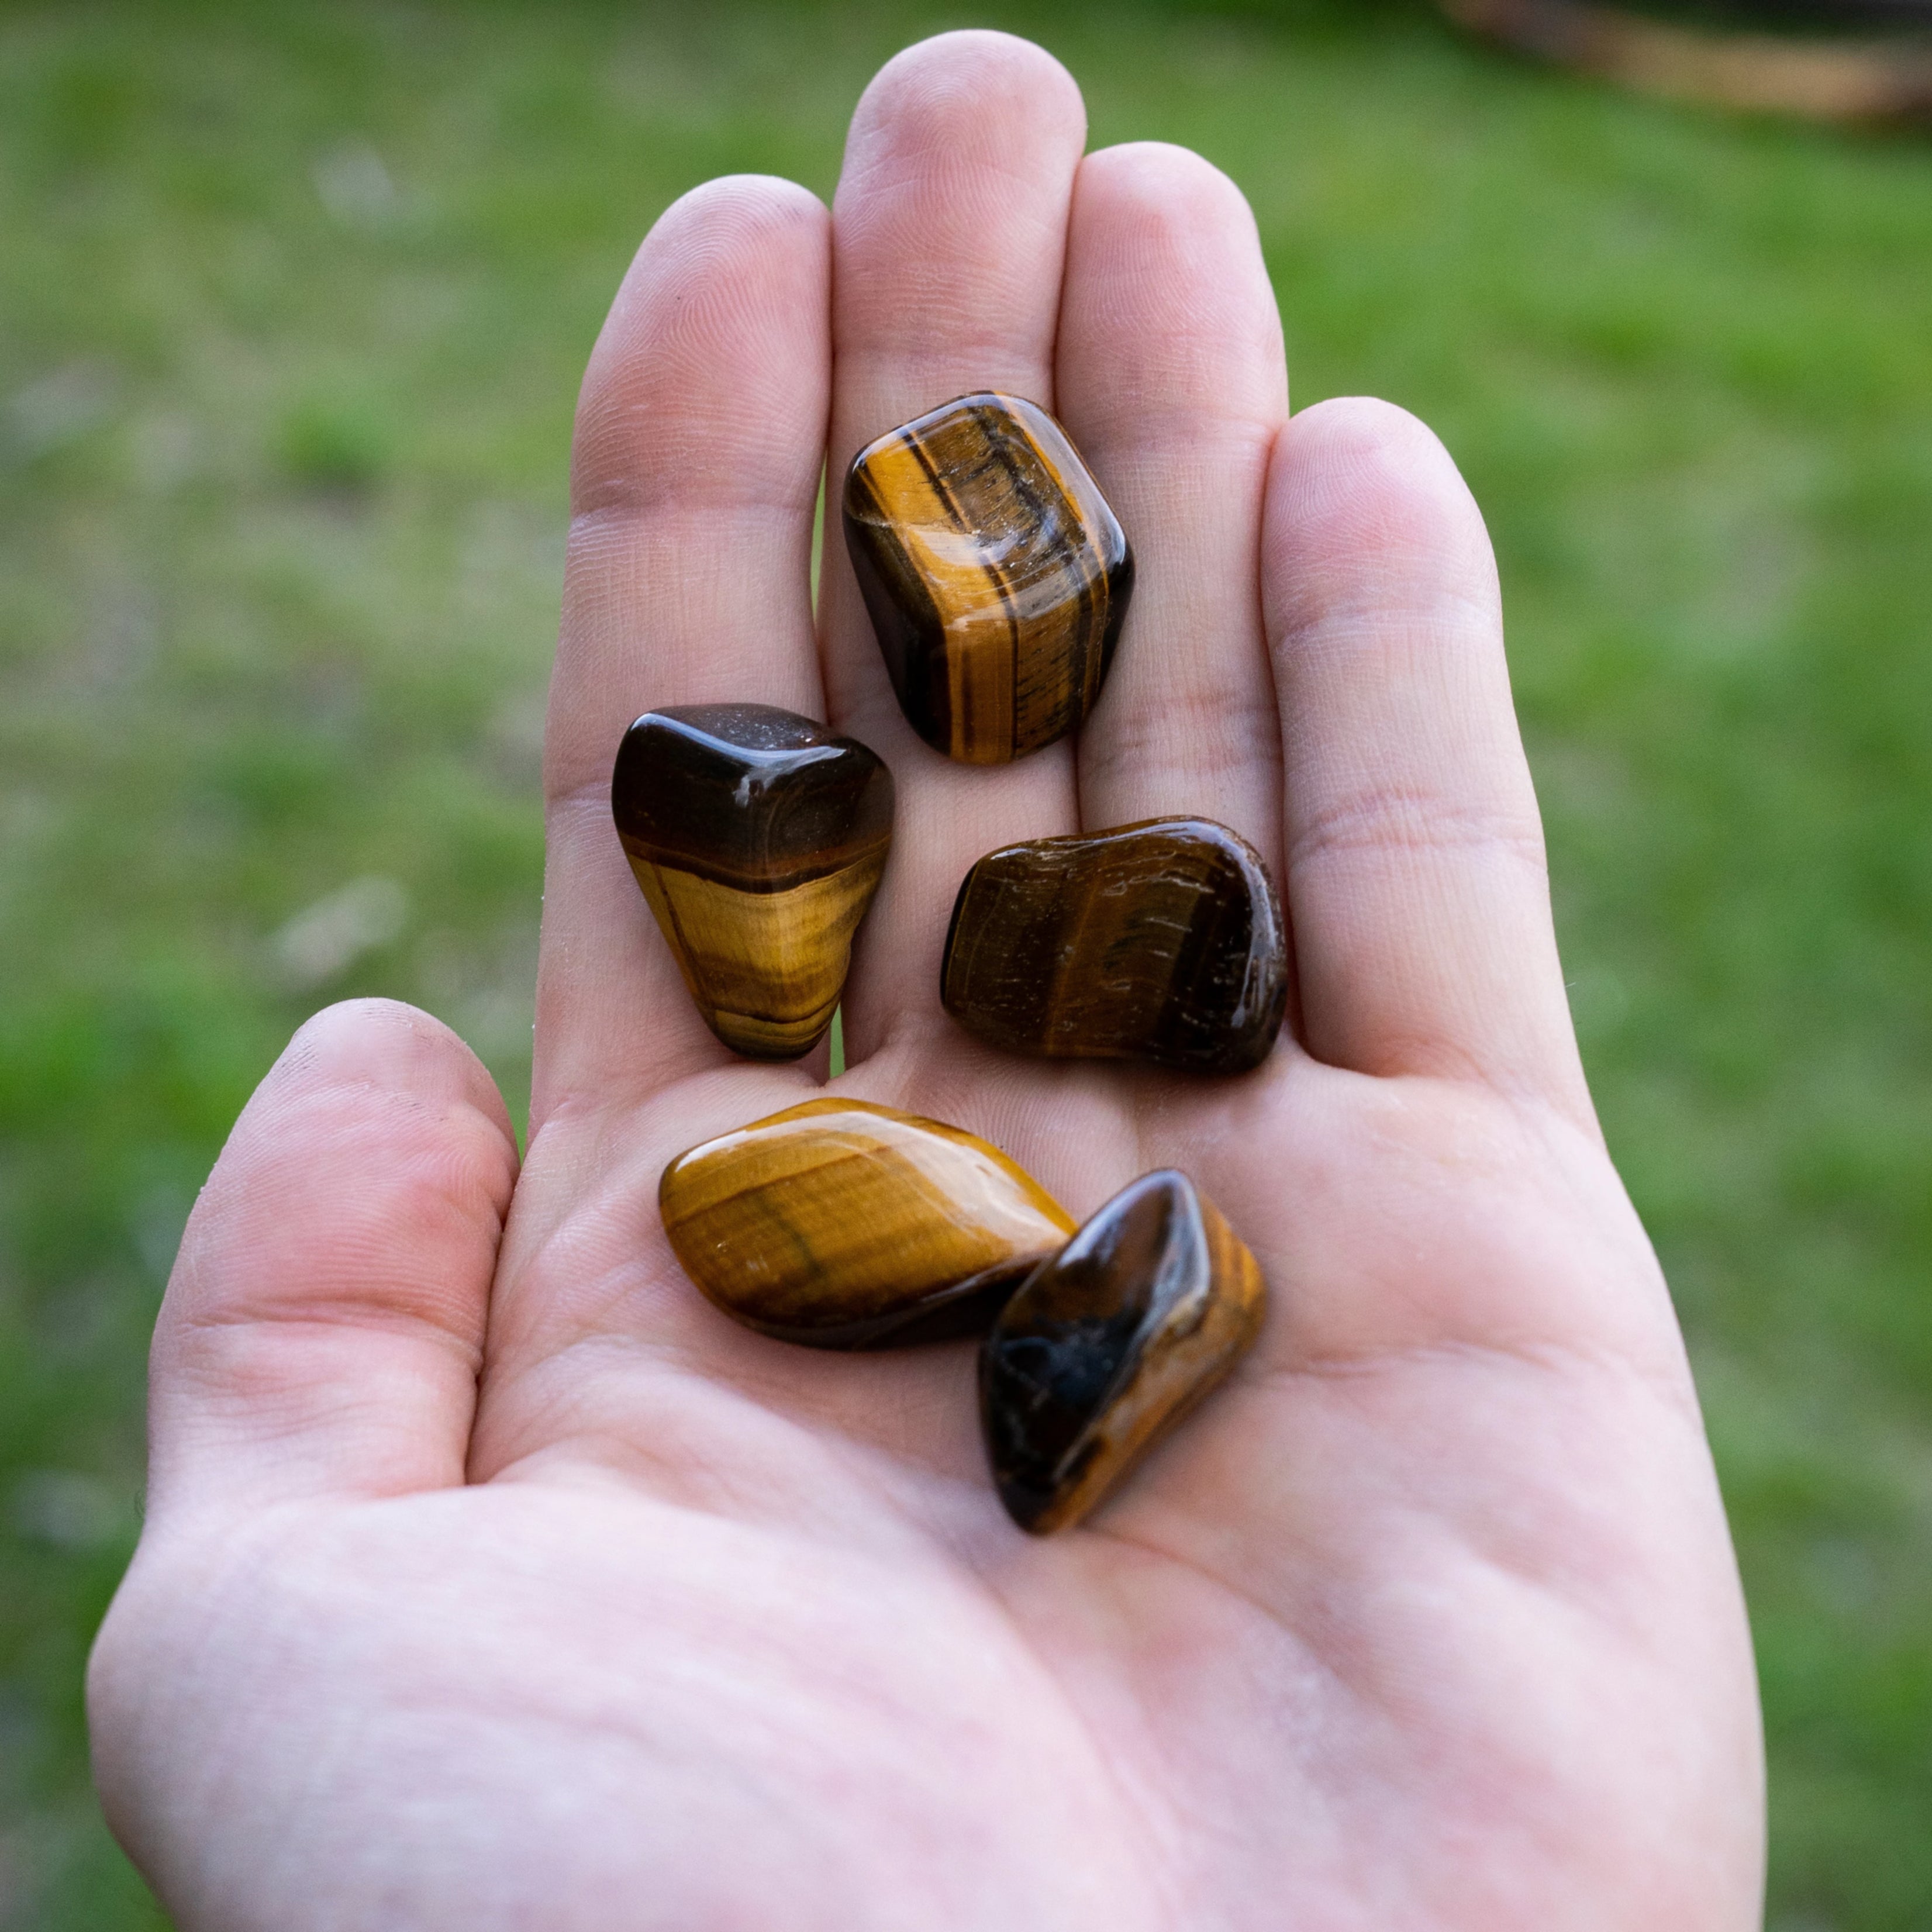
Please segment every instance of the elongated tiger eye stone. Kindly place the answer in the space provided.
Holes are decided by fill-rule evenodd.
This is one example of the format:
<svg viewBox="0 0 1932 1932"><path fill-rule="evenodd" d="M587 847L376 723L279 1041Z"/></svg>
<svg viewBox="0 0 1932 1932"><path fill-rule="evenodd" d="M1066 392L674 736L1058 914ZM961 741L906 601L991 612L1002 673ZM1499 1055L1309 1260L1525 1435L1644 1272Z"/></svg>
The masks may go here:
<svg viewBox="0 0 1932 1932"><path fill-rule="evenodd" d="M827 1098L803 1103L689 1150L667 1166L660 1184L660 1209L671 1246L691 1280L722 1310L766 1335L819 1347L852 1348L979 1334L1013 1288L1073 1232L1074 1222L1041 1186L996 1148L962 1130L868 1102Z"/></svg>
<svg viewBox="0 0 1932 1932"><path fill-rule="evenodd" d="M632 867L706 1023L734 1051L761 1060L794 1060L811 1049L829 1027L848 972L853 935L876 890L891 842L894 792L890 771L866 746L796 713L759 704L720 704L668 708L643 715L628 729L616 757L612 783L612 814Z"/></svg>
<svg viewBox="0 0 1932 1932"><path fill-rule="evenodd" d="M1254 1256L1183 1174L1167 1169L1143 1176L1103 1206L1056 1257L1043 1263L1010 1299L982 1345L979 1376L982 1423L996 1487L1009 1513L1022 1528L1040 1534L1072 1526L1090 1511L1161 1436L1226 1376L1258 1334L1265 1311L1266 1287Z"/></svg>
<svg viewBox="0 0 1932 1932"><path fill-rule="evenodd" d="M956 760L974 764L1006 763L1052 742L1077 726L1096 702L1125 617L1134 573L1131 551L1113 512L1060 426L1036 404L988 392L961 398L877 440L858 454L845 480L842 516L848 550L904 714L926 742Z"/></svg>
<svg viewBox="0 0 1932 1932"><path fill-rule="evenodd" d="M1016 1052L1050 1058L1139 1058L1168 1066L1220 1073L1246 1072L1267 1057L1282 1025L1287 995L1287 956L1280 905L1261 857L1232 830L1205 819L1148 820L1097 834L1039 839L998 850L979 860L968 874L956 902L941 968L941 1002L960 1024L991 1043Z"/></svg>

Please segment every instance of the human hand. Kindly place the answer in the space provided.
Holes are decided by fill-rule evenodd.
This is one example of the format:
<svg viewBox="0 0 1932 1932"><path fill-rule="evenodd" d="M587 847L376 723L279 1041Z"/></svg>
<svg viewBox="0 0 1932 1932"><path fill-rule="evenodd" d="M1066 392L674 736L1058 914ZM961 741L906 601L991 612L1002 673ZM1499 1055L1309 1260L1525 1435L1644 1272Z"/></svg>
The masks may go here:
<svg viewBox="0 0 1932 1932"><path fill-rule="evenodd" d="M147 1529L97 1649L91 1687L99 1780L114 1826L185 1930L540 1927L1152 1932L1161 1928L1746 1929L1759 1912L1762 1781L1751 1656L1724 1518L1666 1288L1599 1138L1571 1035L1481 520L1440 446L1385 405L1328 403L1289 422L1276 306L1240 196L1196 157L1148 146L1088 155L1074 84L1036 48L976 33L927 42L890 64L859 106L834 213L782 182L714 182L672 208L643 244L592 360L578 417L572 542L546 759L550 844L530 1144L520 1175L503 1106L473 1056L433 1020L376 1002L334 1007L305 1026L244 1113L190 1225L156 1336ZM682 1279L657 1220L657 1178L679 1150L816 1093L825 1070L737 1063L694 1013L610 829L608 776L625 724L652 706L736 698L824 717L881 753L898 782L896 840L845 992L846 1093L959 1123L1005 1148L1080 1216L1150 1168L1186 1170L1250 1244L1272 1285L1268 1325L1236 1375L1083 1528L1037 1542L1008 1522L986 1478L965 1346L844 1357L784 1346L734 1327ZM899 716L835 531L815 634L808 572L820 467L917 411L982 386L1035 398L1065 420L1134 540L1139 587L1105 698L1081 737L1006 769L956 767L920 744ZM1271 1060L1232 1081L1000 1056L942 1016L938 961L954 891L974 857L1016 839L1183 812L1231 824L1268 858L1293 925L1298 1000Z"/></svg>

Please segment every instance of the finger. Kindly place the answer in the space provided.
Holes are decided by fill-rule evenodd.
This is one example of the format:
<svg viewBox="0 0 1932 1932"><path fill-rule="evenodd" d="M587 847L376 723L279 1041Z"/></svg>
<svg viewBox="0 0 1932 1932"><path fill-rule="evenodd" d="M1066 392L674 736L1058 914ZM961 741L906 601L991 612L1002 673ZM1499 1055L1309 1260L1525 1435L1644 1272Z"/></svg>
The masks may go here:
<svg viewBox="0 0 1932 1932"><path fill-rule="evenodd" d="M940 36L899 55L873 80L855 114L834 209L835 347L830 500L859 448L895 426L963 393L994 388L1053 407L1052 364L1069 200L1084 137L1084 107L1070 76L1040 48L1003 34L970 32ZM952 904L967 867L986 850L1016 838L1072 830L1076 821L1071 750L1064 741L1010 766L982 769L956 765L926 746L902 717L842 543L825 545L822 620L826 680L834 719L887 759L899 786L892 862L861 936L844 1006L848 1058L864 1058L903 1022L937 1022L939 958Z"/></svg>
<svg viewBox="0 0 1932 1932"><path fill-rule="evenodd" d="M157 1326L150 1380L150 1513L333 1496L389 1496L462 1483L491 1279L518 1161L504 1104L482 1064L454 1034L424 1013L372 1000L326 1009L300 1030L244 1111L190 1217Z"/></svg>
<svg viewBox="0 0 1932 1932"><path fill-rule="evenodd" d="M1102 700L1080 736L1078 756L1081 820L1089 830L1166 814L1198 814L1232 826L1257 847L1280 879L1280 730L1263 628L1257 563L1268 456L1288 409L1280 323L1252 214L1234 184L1196 154L1155 143L1096 152L1083 162L1075 188L1056 368L1063 418L1095 469L1136 548L1136 588L1124 635Z"/></svg>
<svg viewBox="0 0 1932 1932"><path fill-rule="evenodd" d="M1415 419L1384 403L1354 400L1324 404L1294 418L1280 440L1270 472L1264 538L1264 581L1286 751L1286 890L1296 940L1306 1045L1318 1058L1364 1072L1472 1076L1555 1100L1583 1120L1591 1118L1557 960L1537 803L1511 705L1494 564L1480 514L1442 445Z"/></svg>
<svg viewBox="0 0 1932 1932"><path fill-rule="evenodd" d="M632 874L612 825L608 788L622 733L641 712L667 704L744 700L824 717L809 592L812 526L822 466L830 377L829 219L821 203L801 187L761 177L716 180L683 198L662 217L638 251L592 357L580 400L573 463L572 532L546 741L548 862L532 1114L532 1132L566 1093L631 1093L732 1058L700 1018Z"/></svg>

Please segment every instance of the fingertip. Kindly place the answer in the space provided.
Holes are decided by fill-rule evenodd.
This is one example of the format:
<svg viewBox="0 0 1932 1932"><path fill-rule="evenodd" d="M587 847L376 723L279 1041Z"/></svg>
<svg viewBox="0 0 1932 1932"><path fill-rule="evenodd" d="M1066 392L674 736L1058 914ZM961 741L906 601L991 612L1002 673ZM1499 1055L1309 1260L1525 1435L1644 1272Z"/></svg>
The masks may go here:
<svg viewBox="0 0 1932 1932"><path fill-rule="evenodd" d="M1266 448L1287 414L1287 382L1280 319L1251 208L1238 184L1198 154L1172 144L1145 141L1100 150L1084 158L1076 177L1061 318L1060 376L1064 410L1096 447L1126 437L1144 448L1155 430L1197 440L1204 424L1234 429L1242 440Z"/></svg>
<svg viewBox="0 0 1932 1932"><path fill-rule="evenodd" d="M1405 409L1376 398L1351 397L1327 400L1294 415L1277 442L1270 470L1263 560L1276 633L1306 623L1340 601L1369 598L1385 610L1391 593L1434 602L1445 596L1461 597L1492 613L1498 598L1494 558L1480 511L1448 450L1432 429Z"/></svg>
<svg viewBox="0 0 1932 1932"><path fill-rule="evenodd" d="M907 308L920 317L902 349L956 345L974 314L1028 318L1044 296L1049 320L1059 282L1069 196L1086 140L1085 108L1077 85L1060 62L1032 43L996 32L971 30L943 34L904 50L878 72L853 116L834 204L836 244L843 284L848 264L862 264L850 292L877 311L876 270L884 259L915 277ZM899 340L887 311L874 314L863 332L876 344ZM1004 328L985 346L988 350L1015 346ZM950 329L938 329L928 317L950 316ZM847 309L849 291L842 285L838 306ZM841 346L854 337L848 320Z"/></svg>
<svg viewBox="0 0 1932 1932"><path fill-rule="evenodd" d="M943 32L904 49L884 65L866 87L852 118L844 176L862 175L896 157L923 159L946 154L970 164L992 152L1008 152L1015 137L1031 146L1044 136L1072 145L1076 154L1084 146L1085 106L1078 86L1065 66L1036 42L996 30L974 28Z"/></svg>
<svg viewBox="0 0 1932 1932"><path fill-rule="evenodd" d="M830 217L823 200L812 190L789 178L754 172L742 172L711 177L682 194L661 216L652 232L672 232L688 222L724 220L778 232L794 229L814 230Z"/></svg>
<svg viewBox="0 0 1932 1932"><path fill-rule="evenodd" d="M1292 419L1292 439L1285 439L1277 466L1305 490L1340 497L1347 490L1370 484L1423 494L1447 491L1466 498L1467 489L1444 445L1428 424L1399 405L1372 396L1346 396L1324 400L1298 412Z"/></svg>
<svg viewBox="0 0 1932 1932"><path fill-rule="evenodd" d="M741 174L709 181L679 198L655 223L634 254L586 367L577 407L571 484L574 518L614 512L632 516L657 501L773 503L788 512L808 506L817 490L815 455L824 439L830 354L830 212L808 188L778 177ZM728 465L716 460L721 416L712 401L725 371L734 404L725 432L733 448Z"/></svg>
<svg viewBox="0 0 1932 1932"><path fill-rule="evenodd" d="M384 1320L407 1308L432 1328L466 1337L481 1322L481 1299L520 1167L514 1130L494 1079L470 1047L449 1027L422 1010L394 1000L362 998L327 1006L303 1023L244 1108L190 1218L164 1313L163 1329L288 1318L292 1310L352 1326L365 1315Z"/></svg>
<svg viewBox="0 0 1932 1932"><path fill-rule="evenodd" d="M1258 231L1246 196L1230 176L1197 152L1177 144L1145 140L1097 149L1086 156L1082 166L1078 189L1083 198L1102 200L1131 223L1184 244L1204 230L1238 231L1258 247Z"/></svg>
<svg viewBox="0 0 1932 1932"><path fill-rule="evenodd" d="M747 267L770 250L806 250L823 245L830 230L830 211L811 189L782 177L752 172L712 178L686 192L664 208L640 243L619 290L600 340L628 333L638 304L681 308L674 292L668 302L661 286L668 277L674 284L710 271ZM594 353L586 379L586 388L598 371Z"/></svg>
<svg viewBox="0 0 1932 1932"><path fill-rule="evenodd" d="M318 1011L298 1028L262 1084L262 1094L279 1096L305 1088L364 1084L374 1089L406 1094L420 1101L468 1107L480 1114L502 1139L514 1162L517 1142L508 1108L493 1077L473 1050L446 1024L418 1008L386 998L363 998L337 1003Z"/></svg>

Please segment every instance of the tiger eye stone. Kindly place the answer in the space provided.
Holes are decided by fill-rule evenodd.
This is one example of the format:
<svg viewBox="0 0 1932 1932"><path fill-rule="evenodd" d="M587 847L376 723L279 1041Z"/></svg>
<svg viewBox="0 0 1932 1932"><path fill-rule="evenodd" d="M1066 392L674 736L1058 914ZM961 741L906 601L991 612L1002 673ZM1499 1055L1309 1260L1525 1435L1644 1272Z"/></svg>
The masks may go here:
<svg viewBox="0 0 1932 1932"><path fill-rule="evenodd" d="M690 1149L666 1167L659 1189L663 1224L681 1265L704 1294L727 1314L768 1336L820 1347L850 1348L978 1334L1014 1287L1072 1234L1075 1222L1040 1186L996 1148L961 1129L870 1103L828 1097L804 1103Z"/></svg>
<svg viewBox="0 0 1932 1932"><path fill-rule="evenodd" d="M1057 1256L1043 1263L1008 1302L982 1345L979 1377L982 1424L996 1486L1008 1513L1022 1528L1040 1534L1075 1525L1112 1490L1160 1438L1224 1378L1258 1334L1265 1310L1266 1287L1254 1256L1183 1174L1169 1169L1143 1176L1102 1207Z"/></svg>
<svg viewBox="0 0 1932 1932"><path fill-rule="evenodd" d="M848 546L902 711L922 739L952 758L974 764L1008 762L1051 743L1076 727L1096 701L1127 609L1134 571L1130 550L1116 518L1060 426L1036 404L988 392L962 397L880 437L859 453L845 480L842 514Z"/></svg>
<svg viewBox="0 0 1932 1932"><path fill-rule="evenodd" d="M1043 838L1000 849L979 860L966 876L956 902L941 968L941 1002L962 1026L992 1044L1017 1052L1049 1058L1138 1058L1171 1067L1219 1073L1245 1072L1267 1058L1281 1027L1288 993L1286 947L1280 905L1262 860L1237 833L1210 820L1187 818L1148 820L1091 835Z"/></svg>
<svg viewBox="0 0 1932 1932"><path fill-rule="evenodd" d="M640 716L627 730L616 758L611 794L614 819L632 869L706 1024L734 1051L760 1060L794 1060L810 1050L829 1028L847 974L854 934L876 890L891 842L894 790L890 771L866 746L788 710L752 704L669 707Z"/></svg>

